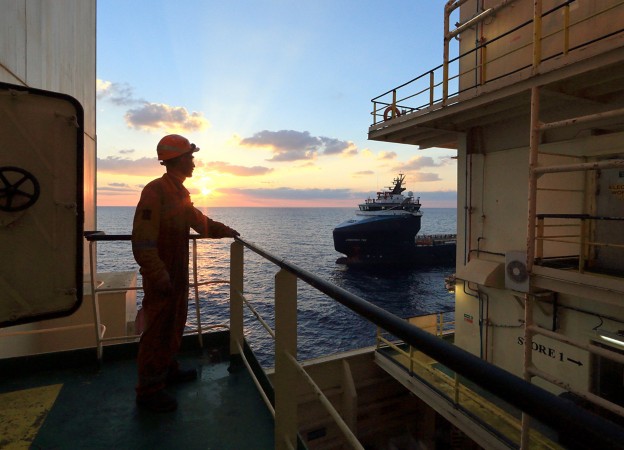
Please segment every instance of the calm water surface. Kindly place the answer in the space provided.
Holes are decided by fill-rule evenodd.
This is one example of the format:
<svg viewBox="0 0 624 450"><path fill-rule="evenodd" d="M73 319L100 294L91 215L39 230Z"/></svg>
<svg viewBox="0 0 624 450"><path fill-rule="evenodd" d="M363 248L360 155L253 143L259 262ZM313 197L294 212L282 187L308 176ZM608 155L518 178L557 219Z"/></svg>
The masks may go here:
<svg viewBox="0 0 624 450"><path fill-rule="evenodd" d="M350 208L204 208L204 212L213 219L225 223L239 231L244 238L276 256L281 257L403 318L433 312L453 310L453 297L445 291L443 279L454 270L446 267L391 269L356 269L334 263L340 255L333 249L332 230L336 225L352 217L355 211ZM299 281L298 286L298 355L301 360L374 344L374 327L338 303ZM244 294L269 324L273 325L274 278L278 267L245 249L245 271ZM229 279L229 249L232 239L198 241L199 280ZM201 288L199 293L202 324L227 324L229 287L225 285L209 285ZM98 272L137 270L128 242L106 242L98 244ZM134 207L98 207L98 230L111 234L131 234ZM272 339L246 308L245 317L246 337L264 365L273 365L270 356L273 350ZM421 234L456 233L456 210L450 209L424 209ZM194 320L194 299L191 291L189 322Z"/></svg>

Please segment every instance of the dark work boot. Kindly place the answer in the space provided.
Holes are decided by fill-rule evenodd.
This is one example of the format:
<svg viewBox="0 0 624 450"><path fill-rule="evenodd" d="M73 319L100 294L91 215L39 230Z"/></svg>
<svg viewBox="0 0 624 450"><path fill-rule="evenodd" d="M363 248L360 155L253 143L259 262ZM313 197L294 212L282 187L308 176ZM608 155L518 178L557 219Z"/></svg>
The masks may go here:
<svg viewBox="0 0 624 450"><path fill-rule="evenodd" d="M137 405L154 412L169 412L177 409L177 400L169 394L163 390L160 390L152 394L144 395L136 395L136 401Z"/></svg>

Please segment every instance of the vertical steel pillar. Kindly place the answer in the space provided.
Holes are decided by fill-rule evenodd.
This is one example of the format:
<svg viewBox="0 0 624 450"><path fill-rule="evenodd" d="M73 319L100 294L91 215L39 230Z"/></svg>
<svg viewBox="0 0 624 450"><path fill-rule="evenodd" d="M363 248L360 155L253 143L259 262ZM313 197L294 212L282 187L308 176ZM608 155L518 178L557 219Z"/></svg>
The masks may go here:
<svg viewBox="0 0 624 450"><path fill-rule="evenodd" d="M541 61L541 48L542 26L542 0L534 0L533 35L533 72L535 73Z"/></svg>
<svg viewBox="0 0 624 450"><path fill-rule="evenodd" d="M231 357L236 355L240 357L237 342L239 342L242 349L244 345L243 342L244 338L243 331L243 306L242 295L243 291L244 255L244 247L242 243L235 241L231 244L230 251L230 353ZM231 361L236 361L237 358L231 358Z"/></svg>
<svg viewBox="0 0 624 450"><path fill-rule="evenodd" d="M537 85L531 88L529 168L527 235L527 255L526 266L529 277L529 290L524 297L525 320L524 327L524 365L523 376L526 381L531 382L533 332L531 331L533 324L533 301L530 291L533 262L535 257L536 217L537 185L538 176L535 171L538 164L539 141L541 137L539 116L540 108L540 89ZM533 64L532 68L533 74L537 73L541 62L542 0L534 0L533 25ZM520 446L522 450L530 448L530 417L523 412L522 417L521 439Z"/></svg>
<svg viewBox="0 0 624 450"><path fill-rule="evenodd" d="M285 450L291 448L297 448L297 433L298 429L297 410L297 381L298 371L288 355L296 359L297 351L297 277L286 270L281 269L275 276L275 393L275 450Z"/></svg>
<svg viewBox="0 0 624 450"><path fill-rule="evenodd" d="M450 7L450 2L445 6L444 19L444 37L443 60L443 68L442 91L442 106L446 105L448 97L448 89L449 67L449 61L450 33L450 15L452 11Z"/></svg>

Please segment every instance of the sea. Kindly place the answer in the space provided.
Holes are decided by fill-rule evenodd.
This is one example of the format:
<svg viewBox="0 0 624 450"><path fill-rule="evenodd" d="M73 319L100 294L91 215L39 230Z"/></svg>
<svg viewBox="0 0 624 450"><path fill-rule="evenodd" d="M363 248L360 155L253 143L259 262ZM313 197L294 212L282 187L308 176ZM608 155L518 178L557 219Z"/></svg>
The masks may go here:
<svg viewBox="0 0 624 450"><path fill-rule="evenodd" d="M444 278L453 273L454 267L431 267L353 268L335 262L342 255L333 248L332 229L355 214L355 208L268 208L231 207L227 208L201 208L206 215L237 230L242 237L281 259L286 260L402 318L407 318L430 313L447 312L452 316L454 308L454 297L445 289ZM303 360L374 345L377 328L342 305L299 280L297 285L298 297L297 311L298 329L297 358ZM274 278L279 268L246 248L245 263L244 296L271 327L273 326ZM225 280L229 279L229 250L232 239L200 239L198 243L198 281ZM203 327L227 324L229 320L228 300L230 287L226 284L210 284L199 288L200 315ZM128 241L98 243L98 272L138 270ZM245 336L261 364L266 367L272 366L274 345L271 337L247 307L245 313ZM108 234L131 234L134 207L115 207L99 206L97 210L97 229ZM456 210L452 208L431 208L423 210L421 234L456 234ZM191 288L188 326L193 327L196 321L194 292ZM137 292L137 308L141 308L142 294Z"/></svg>

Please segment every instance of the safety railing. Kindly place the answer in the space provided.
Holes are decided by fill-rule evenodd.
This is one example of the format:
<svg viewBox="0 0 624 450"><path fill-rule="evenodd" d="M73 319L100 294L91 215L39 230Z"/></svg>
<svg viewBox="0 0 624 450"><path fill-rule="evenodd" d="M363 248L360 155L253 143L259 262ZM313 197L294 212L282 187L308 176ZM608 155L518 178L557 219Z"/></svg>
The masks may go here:
<svg viewBox="0 0 624 450"><path fill-rule="evenodd" d="M521 420L517 412L507 410L502 402L478 387L461 376L427 357L414 347L395 340L382 330L378 328L377 339L377 351L401 366L413 377L417 377L433 389L456 409L461 411L490 430L499 439L507 443L510 447L514 447L520 440L522 427ZM530 434L531 445L540 448L559 448L557 444L537 430L532 430Z"/></svg>
<svg viewBox="0 0 624 450"><path fill-rule="evenodd" d="M405 345L414 348L407 354L417 352L435 360L441 365L483 390L542 422L560 434L591 440L599 448L622 448L624 441L624 430L616 425L595 415L567 400L556 396L435 336L323 279L239 237L231 246L230 287L230 350L233 357L242 359L246 366L250 366L242 350L245 333L243 323L244 292L243 288L244 268L244 248L248 249L277 266L275 278L275 327L271 334L275 336L275 373L273 381L275 396L274 403L264 394L265 401L275 417L276 449L297 448L297 399L292 390L299 377L307 381L342 431L349 445L354 448L363 448L355 434L342 419L340 415L314 383L297 360L297 281L302 281L335 300L384 330ZM453 392L457 391L468 397L473 396L466 388L453 387ZM256 385L260 387L261 383L256 380ZM387 346L393 341L387 339Z"/></svg>
<svg viewBox="0 0 624 450"><path fill-rule="evenodd" d="M429 332L439 337L443 337L451 335L454 333L454 327L455 323L454 319L449 319L452 315L454 318L454 313L446 312L439 312L435 313L411 317L407 321L421 329ZM378 335L382 331L378 329Z"/></svg>
<svg viewBox="0 0 624 450"><path fill-rule="evenodd" d="M498 5L488 8L464 23L458 23L454 31L448 28L450 14L464 2L457 0L448 2L445 14L446 25L444 47L444 59L443 63L404 83L373 98L372 126L404 115L422 111L428 112L457 102L462 94L470 91L477 92L476 88L501 80L508 79L513 75L531 68L533 62L531 58L533 43L530 39L526 42L515 42L517 36L522 33L531 35L535 26L532 18L491 38L479 40L475 47L453 58L449 57L449 42L465 30L494 16L498 10L509 6L515 2L502 0ZM614 29L606 30L595 27L594 32L585 42L571 43L570 36L574 34L574 28L583 24L583 22L616 13L615 9L624 7L624 2L606 5L596 13L588 17L583 17L575 21L571 19L570 6L577 0L566 0L541 14L541 20L550 22L550 31L540 36L540 42L548 42L548 53L544 50L537 54L541 63L563 55L567 55L583 49L590 45L613 36L624 31L624 27L614 24ZM491 70L494 65L498 65L497 71Z"/></svg>
<svg viewBox="0 0 624 450"><path fill-rule="evenodd" d="M611 275L616 274L624 275L624 264L617 267L611 267L608 261L603 263L596 256L596 249L610 250L617 255L612 258L620 263L624 258L624 245L610 241L595 240L590 238L591 233L595 234L595 228L592 223L624 222L624 217L593 216L588 214L536 214L536 250L535 254L536 264L550 267L570 269L575 268L581 273L588 271L606 272ZM548 244L552 244L553 249L545 248Z"/></svg>
<svg viewBox="0 0 624 450"><path fill-rule="evenodd" d="M98 242L108 242L131 241L131 235L108 235L100 231L85 232L85 238L89 244L89 261L90 271L89 284L91 297L93 305L93 322L95 333L98 361L102 361L104 344L109 343L122 342L135 340L140 338L140 334L128 334L120 336L105 337L106 327L102 322L100 316L100 305L99 294L109 292L117 292L121 290L131 291L132 290L139 291L143 290L143 286L129 286L105 288L98 283L96 254ZM195 317L194 329L198 337L200 347L203 347L203 331L206 327L201 323L199 287L214 284L229 284L229 280L214 280L198 281L197 251L197 240L202 238L198 235L192 235L188 237L192 242L192 272L193 282L188 285L194 291ZM213 325L208 328L227 328L227 325Z"/></svg>

